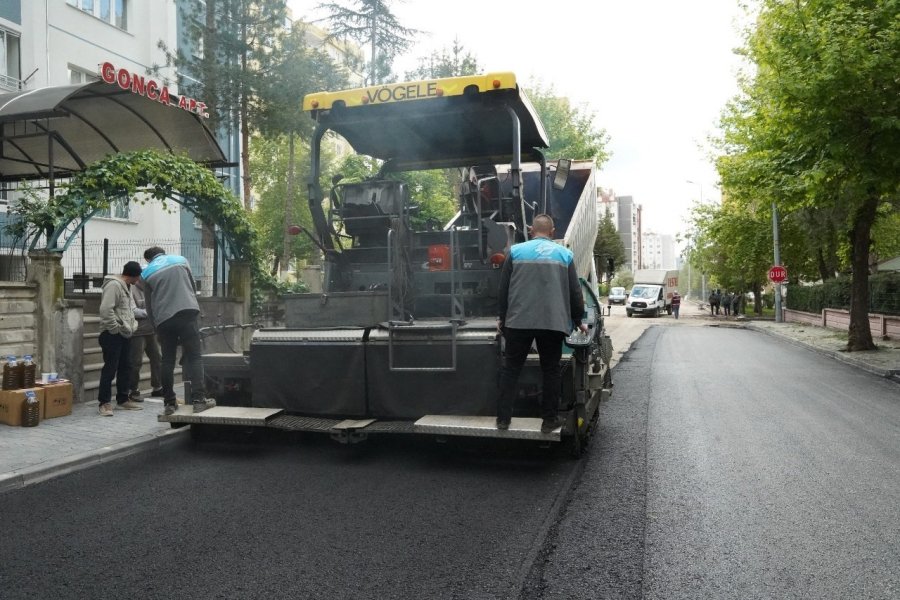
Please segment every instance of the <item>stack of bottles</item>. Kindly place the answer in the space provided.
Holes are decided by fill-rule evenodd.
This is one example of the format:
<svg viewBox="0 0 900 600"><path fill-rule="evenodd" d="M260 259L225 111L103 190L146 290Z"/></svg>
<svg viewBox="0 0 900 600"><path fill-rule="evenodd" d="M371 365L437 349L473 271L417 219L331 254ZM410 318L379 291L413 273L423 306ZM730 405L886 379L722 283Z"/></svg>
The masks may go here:
<svg viewBox="0 0 900 600"><path fill-rule="evenodd" d="M16 356L9 355L3 365L2 378L2 390L18 390L24 388L31 388L35 387L37 368L31 355L25 355L22 361L18 361ZM25 402L22 407L22 425L28 427L38 426L41 418L40 404L34 391L28 389L25 393Z"/></svg>
<svg viewBox="0 0 900 600"><path fill-rule="evenodd" d="M35 387L37 367L31 355L25 355L22 361L18 361L15 356L9 355L6 360L3 367L2 378L2 390L12 390Z"/></svg>

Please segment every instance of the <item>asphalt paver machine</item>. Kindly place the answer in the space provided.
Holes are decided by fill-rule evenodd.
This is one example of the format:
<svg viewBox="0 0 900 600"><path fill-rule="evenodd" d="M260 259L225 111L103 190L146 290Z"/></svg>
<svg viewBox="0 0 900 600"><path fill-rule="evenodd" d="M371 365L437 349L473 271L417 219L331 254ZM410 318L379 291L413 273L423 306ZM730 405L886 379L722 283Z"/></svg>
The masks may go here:
<svg viewBox="0 0 900 600"><path fill-rule="evenodd" d="M309 95L302 102L316 123L311 149L309 204L315 231L311 233L324 255L323 292L285 296L285 327L254 331L248 355L206 355L206 369L220 405L196 416L184 409L160 420L199 425L243 425L328 433L337 441L353 443L375 434L413 434L527 439L566 445L580 455L595 426L600 402L611 394L611 342L605 333L592 251L597 231L595 169L592 161L545 160L541 150L548 147L547 134L511 72L405 83ZM497 294L502 264L511 245L528 239L532 216L542 213L553 216L560 243L573 250L585 300L589 334L569 336L564 352L560 410L566 424L551 433L541 433L538 412L541 376L537 356L529 357L521 377L511 428L502 432L495 427L498 376L503 341L496 328ZM458 175L457 212L446 224L416 226L414 193L398 174L425 169L447 169ZM380 169L372 179L350 183L336 178L327 193L320 187L322 146L329 132L340 135L358 154L377 159Z"/></svg>

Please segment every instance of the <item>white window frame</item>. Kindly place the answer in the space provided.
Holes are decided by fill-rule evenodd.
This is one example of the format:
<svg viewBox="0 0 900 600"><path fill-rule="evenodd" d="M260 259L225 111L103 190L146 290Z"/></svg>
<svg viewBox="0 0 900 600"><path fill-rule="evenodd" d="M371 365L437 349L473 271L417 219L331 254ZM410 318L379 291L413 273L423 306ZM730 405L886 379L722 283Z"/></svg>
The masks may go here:
<svg viewBox="0 0 900 600"><path fill-rule="evenodd" d="M66 0L67 4L84 12L110 25L127 31L128 27L128 8L131 0ZM101 7L108 8L108 15L101 15Z"/></svg>

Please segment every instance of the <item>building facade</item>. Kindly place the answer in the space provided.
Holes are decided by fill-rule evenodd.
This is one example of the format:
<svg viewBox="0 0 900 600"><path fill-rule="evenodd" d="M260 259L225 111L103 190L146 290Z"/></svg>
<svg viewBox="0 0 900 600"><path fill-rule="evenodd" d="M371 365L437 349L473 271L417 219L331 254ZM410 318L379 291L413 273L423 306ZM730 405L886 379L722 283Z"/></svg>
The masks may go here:
<svg viewBox="0 0 900 600"><path fill-rule="evenodd" d="M670 270L676 268L675 244L674 236L667 234L660 234L650 231L642 233L641 240L642 249L641 254L641 268L650 269L661 269Z"/></svg>
<svg viewBox="0 0 900 600"><path fill-rule="evenodd" d="M179 76L174 67L167 66L165 48L175 49L184 44L183 24L180 17L180 6L190 0L77 0L0 0L0 39L5 57L0 58L0 89L7 92L90 82L100 78L100 67L106 62L135 73L148 74L155 70L153 77L165 83L177 94ZM158 244L173 252L179 252L188 257L201 284L201 293L210 293L209 266L205 268L200 249L200 228L190 212L172 204L167 211L156 201L142 204L126 198L113 205L108 212L99 214L90 219L62 258L66 278L83 271L94 276L103 272L103 255L107 256L107 270L115 273L126 260L138 260L146 244ZM237 162L240 150L235 125L230 130L217 132L219 144L231 162ZM0 190L0 225L5 224L8 206L21 192ZM237 194L241 193L237 173L223 173L220 178ZM8 235L0 238L6 254L12 254ZM37 181L30 184L35 190L46 186L46 182ZM84 239L84 262L82 266L81 235Z"/></svg>

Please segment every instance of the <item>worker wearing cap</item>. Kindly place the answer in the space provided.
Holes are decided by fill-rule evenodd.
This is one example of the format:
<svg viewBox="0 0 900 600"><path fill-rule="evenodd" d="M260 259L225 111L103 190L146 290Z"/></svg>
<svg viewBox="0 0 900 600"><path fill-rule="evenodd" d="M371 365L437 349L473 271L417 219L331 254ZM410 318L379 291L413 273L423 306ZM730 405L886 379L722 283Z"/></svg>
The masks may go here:
<svg viewBox="0 0 900 600"><path fill-rule="evenodd" d="M129 410L142 410L141 406L129 399L130 362L129 357L130 339L137 328L137 323L133 313L134 305L130 292L130 286L135 284L140 277L142 270L140 264L135 261L129 261L124 266L121 276L108 276L103 283L99 312L100 326L99 343L103 353L104 362L101 372L98 391L99 409L100 416L113 416L112 397L112 379L116 378L116 396L117 408Z"/></svg>

